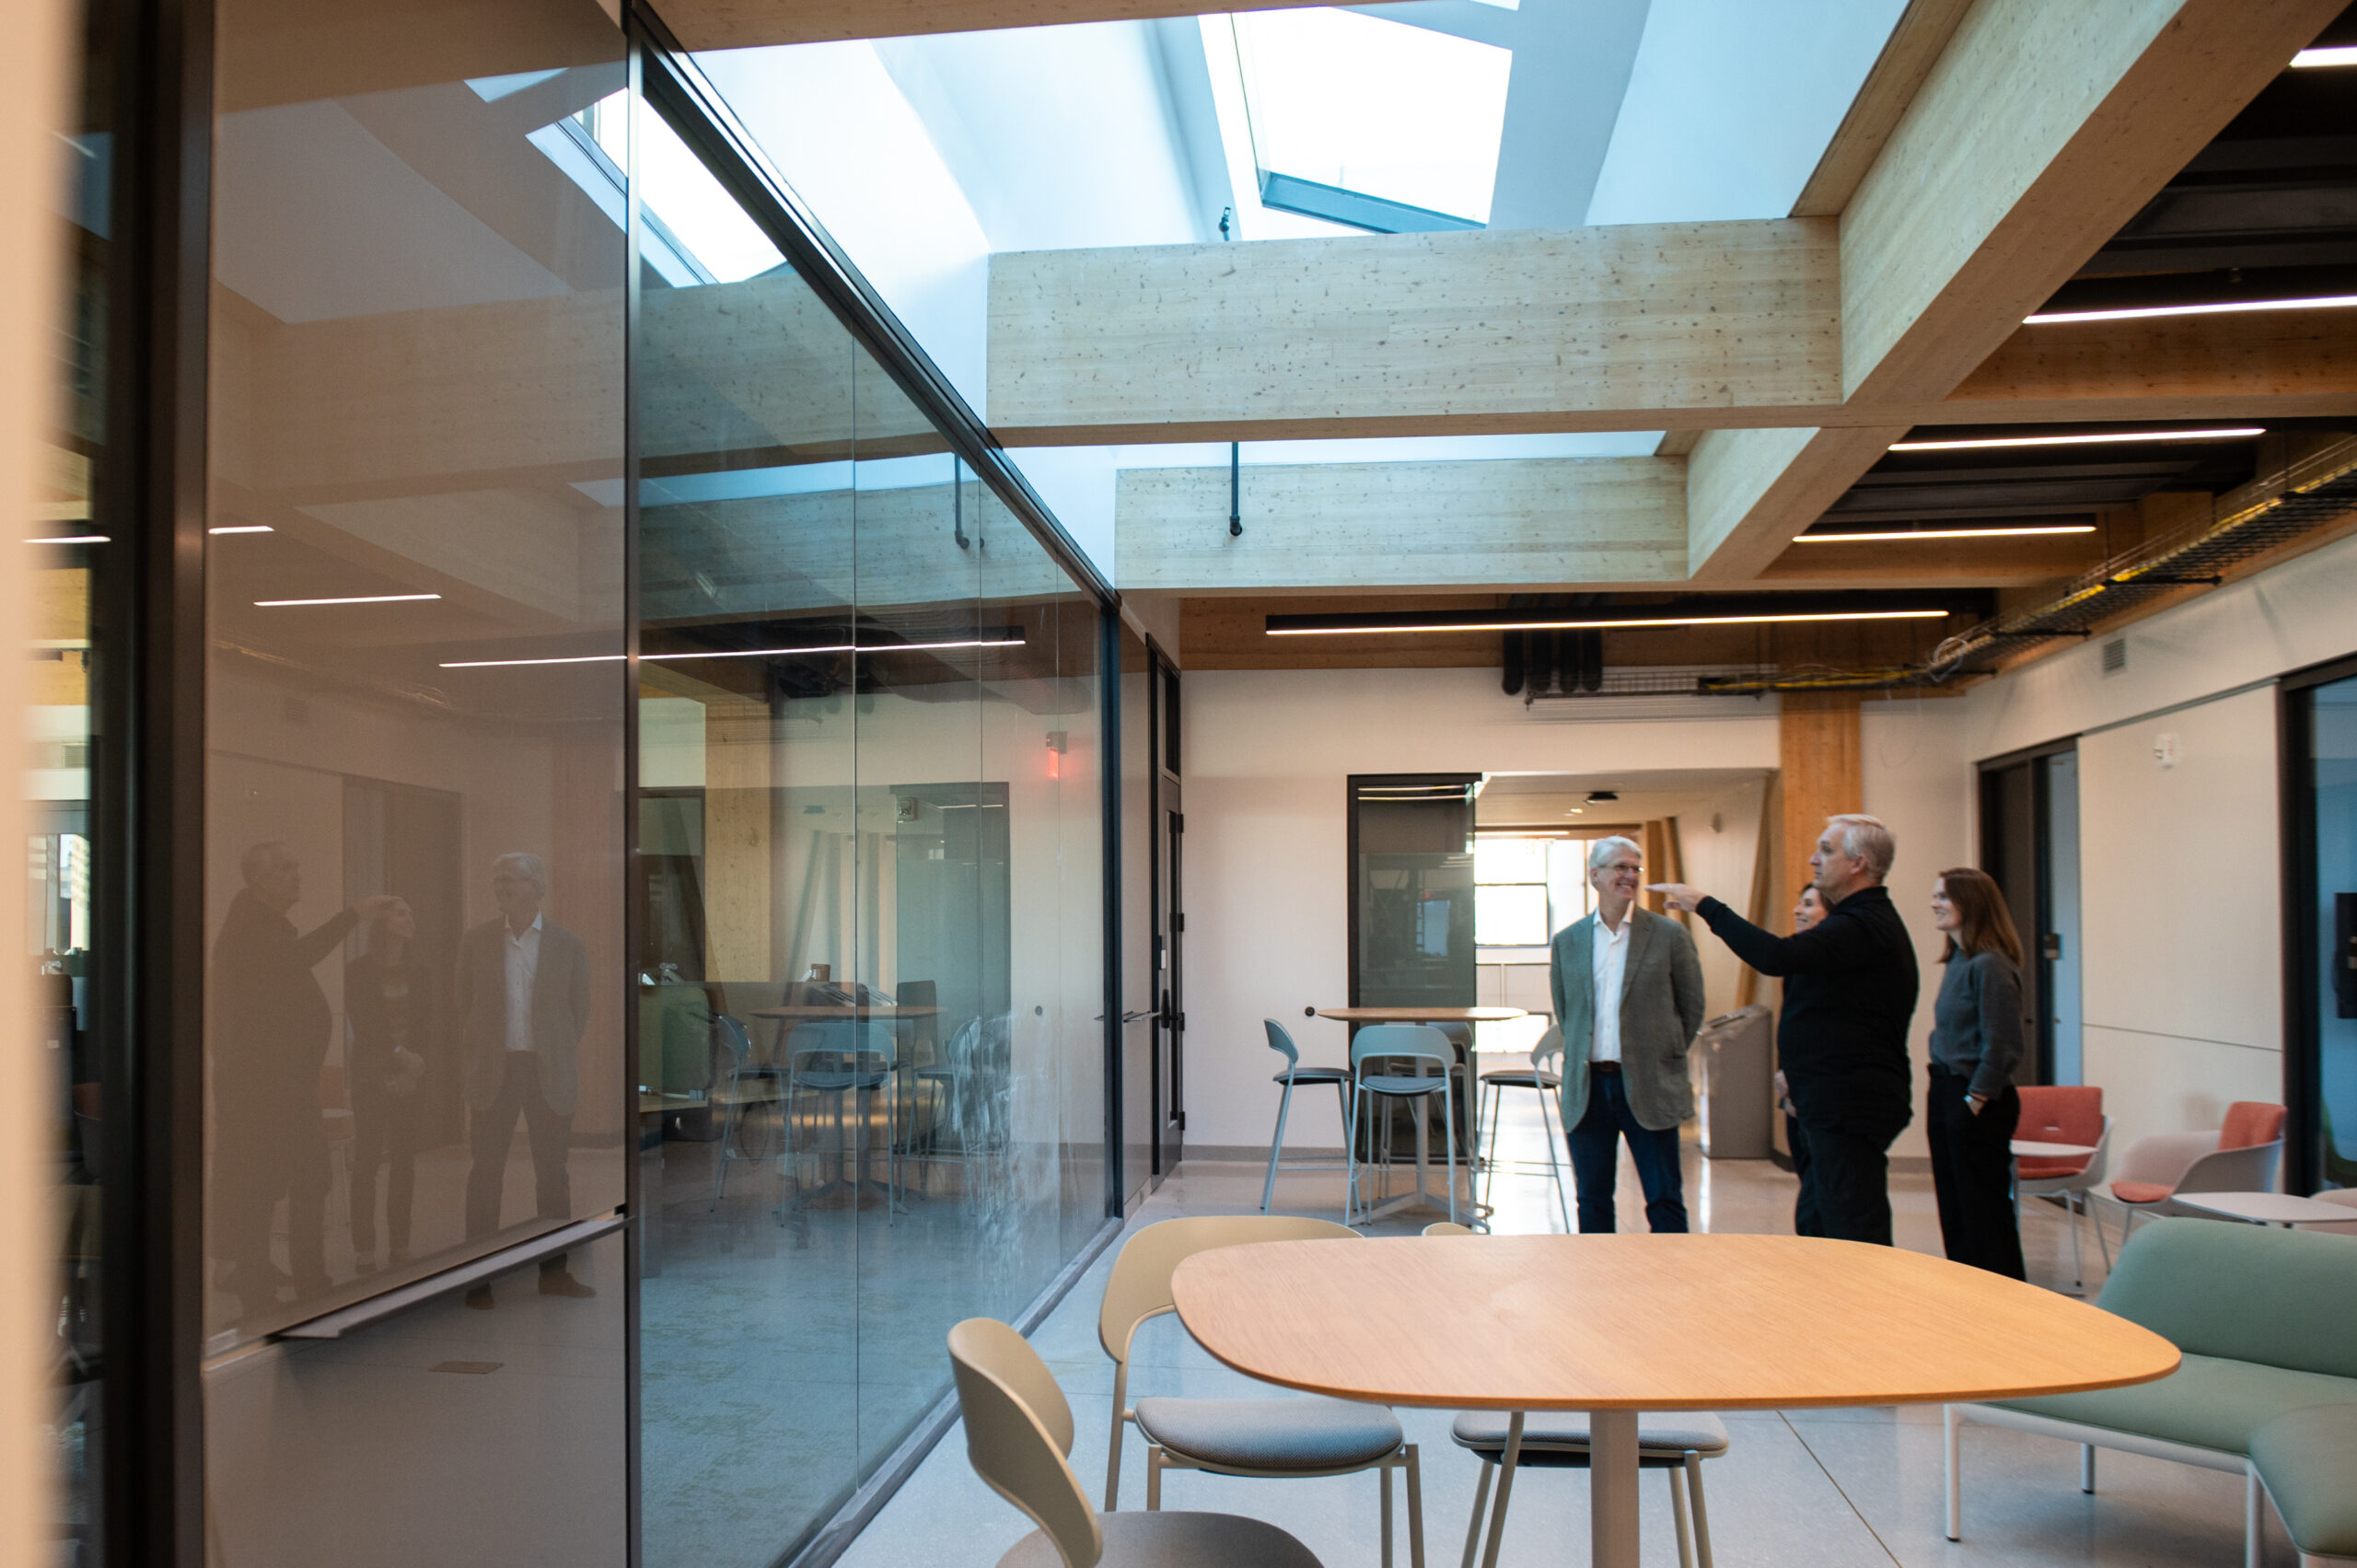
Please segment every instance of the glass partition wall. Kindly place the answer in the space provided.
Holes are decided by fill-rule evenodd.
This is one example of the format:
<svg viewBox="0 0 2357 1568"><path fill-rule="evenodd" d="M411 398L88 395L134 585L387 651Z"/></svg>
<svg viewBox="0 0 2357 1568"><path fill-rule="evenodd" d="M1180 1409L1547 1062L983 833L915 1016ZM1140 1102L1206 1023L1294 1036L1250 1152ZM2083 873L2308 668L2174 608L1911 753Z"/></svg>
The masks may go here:
<svg viewBox="0 0 2357 1568"><path fill-rule="evenodd" d="M764 1568L803 1546L936 1407L947 1388L945 1332L965 1316L1018 1317L1107 1220L1099 607L1075 585L784 250L784 216L744 164L697 153L653 99L640 106L638 725L640 1328L643 1558L659 1568Z"/></svg>
<svg viewBox="0 0 2357 1568"><path fill-rule="evenodd" d="M977 1313L1019 1319L1108 1223L1103 610L972 417L940 396L800 215L676 85L662 108L634 87L633 45L599 0L463 0L436 11L432 39L393 39L376 13L222 0L215 9L206 527L200 567L204 609L203 1012L201 1239L204 1528L225 1562L632 1561L765 1568L803 1550L943 1406L947 1327ZM60 794L34 854L64 1006L87 849ZM59 1121L64 1179L95 1178L68 1136ZM57 612L79 557L59 553Z"/></svg>

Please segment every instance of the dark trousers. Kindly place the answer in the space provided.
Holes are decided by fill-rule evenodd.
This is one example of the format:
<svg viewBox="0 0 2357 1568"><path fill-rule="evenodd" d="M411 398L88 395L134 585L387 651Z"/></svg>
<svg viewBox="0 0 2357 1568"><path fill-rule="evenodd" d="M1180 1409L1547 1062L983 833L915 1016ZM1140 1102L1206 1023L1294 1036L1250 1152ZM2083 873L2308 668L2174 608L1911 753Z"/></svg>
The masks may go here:
<svg viewBox="0 0 2357 1568"><path fill-rule="evenodd" d="M1933 1067L1930 1076L1926 1125L1945 1249L1948 1259L2015 1279L2026 1278L2012 1188L2013 1175L2010 1144L2020 1118L2019 1094L2009 1085L1975 1116L1966 1100L1968 1078Z"/></svg>
<svg viewBox="0 0 2357 1568"><path fill-rule="evenodd" d="M231 1287L241 1293L260 1291L246 1306L269 1303L273 1295L258 1283L276 1273L270 1251L275 1207L282 1197L287 1201L288 1263L299 1293L311 1294L325 1288L324 1226L331 1177L329 1150L318 1099L306 1084L304 1091L285 1092L277 1086L261 1090L228 1086L216 1094L217 1146L214 1178L221 1194L215 1206L215 1250L237 1272Z"/></svg>
<svg viewBox="0 0 2357 1568"><path fill-rule="evenodd" d="M387 1238L394 1254L406 1254L410 1246L421 1106L416 1096L398 1097L362 1077L354 1081L353 1094L354 1128L349 1190L349 1214L354 1252L363 1260L374 1260L377 1248L376 1218L379 1167L389 1167L385 1190Z"/></svg>
<svg viewBox="0 0 2357 1568"><path fill-rule="evenodd" d="M1617 1226L1615 1202L1619 1141L1625 1135L1641 1181L1649 1227L1655 1233L1684 1233L1689 1228L1683 1199L1678 1129L1650 1130L1640 1125L1629 1105L1622 1074L1590 1071L1588 1103L1581 1121L1568 1131L1569 1155L1574 1176L1579 1230L1584 1234L1614 1232Z"/></svg>
<svg viewBox="0 0 2357 1568"><path fill-rule="evenodd" d="M1794 1218L1796 1234L1886 1245L1893 1244L1892 1218L1887 1191L1887 1148L1899 1128L1851 1118L1804 1116L1795 1122L1800 1139L1794 1145L1795 1169L1801 1179Z"/></svg>
<svg viewBox="0 0 2357 1568"><path fill-rule="evenodd" d="M519 1114L527 1127L536 1180L536 1214L543 1221L571 1218L568 1166L571 1115L551 1109L541 1091L539 1056L530 1051L507 1051L501 1081L491 1106L471 1111L470 1121L470 1167L466 1191L466 1237L471 1241L499 1229L506 1163Z"/></svg>

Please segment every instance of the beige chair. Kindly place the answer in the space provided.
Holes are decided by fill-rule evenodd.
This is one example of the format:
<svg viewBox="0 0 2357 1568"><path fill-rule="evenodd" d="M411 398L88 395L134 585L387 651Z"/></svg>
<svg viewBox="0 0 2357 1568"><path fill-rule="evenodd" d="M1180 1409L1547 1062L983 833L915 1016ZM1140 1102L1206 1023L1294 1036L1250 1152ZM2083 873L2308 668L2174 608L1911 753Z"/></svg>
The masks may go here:
<svg viewBox="0 0 2357 1568"><path fill-rule="evenodd" d="M948 1346L971 1465L986 1484L1040 1526L1001 1558L999 1568L1320 1568L1314 1555L1291 1535L1264 1522L1233 1516L1198 1513L1097 1514L1068 1462L1074 1432L1071 1410L1051 1375L1031 1346L1006 1323L974 1318L951 1329Z"/></svg>
<svg viewBox="0 0 2357 1568"><path fill-rule="evenodd" d="M1480 1234L1469 1225L1454 1222L1441 1221L1427 1225L1420 1234L1427 1237L1448 1236L1472 1236Z"/></svg>
<svg viewBox="0 0 2357 1568"><path fill-rule="evenodd" d="M1099 1342L1116 1366L1105 1501L1106 1516L1116 1516L1125 1424L1134 1423L1147 1442L1147 1510L1159 1509L1161 1471L1174 1469L1251 1478L1312 1478L1380 1470L1382 1562L1388 1568L1393 1557L1391 1470L1405 1469L1411 1563L1423 1568L1419 1458L1395 1415L1386 1407L1314 1396L1242 1400L1147 1398L1126 1409L1131 1347L1144 1322L1176 1309L1170 1281L1180 1261L1198 1252L1248 1243L1289 1240L1356 1240L1356 1234L1341 1225L1317 1218L1252 1214L1173 1219L1144 1227L1125 1243L1113 1266L1100 1309Z"/></svg>

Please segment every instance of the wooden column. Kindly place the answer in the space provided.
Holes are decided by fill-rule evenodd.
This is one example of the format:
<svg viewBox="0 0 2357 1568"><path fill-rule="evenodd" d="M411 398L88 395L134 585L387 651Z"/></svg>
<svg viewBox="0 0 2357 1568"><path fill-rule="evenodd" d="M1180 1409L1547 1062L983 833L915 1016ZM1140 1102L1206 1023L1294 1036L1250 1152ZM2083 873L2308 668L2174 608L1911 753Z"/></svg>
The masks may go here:
<svg viewBox="0 0 2357 1568"><path fill-rule="evenodd" d="M1863 810L1859 697L1855 692L1787 693L1782 697L1780 726L1781 800L1779 861L1781 875L1767 912L1770 928L1782 929L1791 902L1813 877L1808 862L1826 818Z"/></svg>

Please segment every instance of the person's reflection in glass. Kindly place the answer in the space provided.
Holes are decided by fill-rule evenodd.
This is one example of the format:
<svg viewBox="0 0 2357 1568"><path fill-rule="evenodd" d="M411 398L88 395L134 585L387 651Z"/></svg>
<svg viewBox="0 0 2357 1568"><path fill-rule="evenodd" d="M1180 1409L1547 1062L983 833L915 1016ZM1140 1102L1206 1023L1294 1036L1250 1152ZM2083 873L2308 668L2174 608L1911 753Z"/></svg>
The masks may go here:
<svg viewBox="0 0 2357 1568"><path fill-rule="evenodd" d="M550 882L541 858L515 852L495 859L490 885L500 916L468 930L461 941L452 1001L463 1053L463 1096L469 1108L471 1162L466 1191L466 1236L472 1242L498 1229L507 1161L519 1115L527 1128L535 1178L537 1216L559 1222L571 1217L568 1162L571 1121L578 1100L576 1048L587 1023L590 994L588 957L583 939L542 914ZM544 1294L585 1297L595 1291L570 1274L563 1253L542 1260L539 1289ZM486 1283L467 1292L466 1305L486 1310L495 1303Z"/></svg>
<svg viewBox="0 0 2357 1568"><path fill-rule="evenodd" d="M349 1191L351 1233L358 1273L372 1273L378 1266L376 1225L379 1167L390 1167L385 1188L387 1261L396 1268L409 1260L416 1159L422 1140L423 1085L431 1057L436 995L432 971L414 958L415 917L406 901L396 899L391 910L369 924L366 951L345 966L344 1005L351 1030L347 1072L354 1122Z"/></svg>
<svg viewBox="0 0 2357 1568"><path fill-rule="evenodd" d="M297 1298L323 1293L331 1283L324 1266L324 1220L331 1175L319 1088L333 1025L331 1007L313 971L362 918L381 919L397 900L382 895L361 900L305 935L287 917L302 894L299 860L284 842L266 842L249 847L240 859L243 886L232 899L215 946L211 972L216 1117L215 1236L216 1254L228 1267L221 1286L238 1297L245 1316L275 1301L279 1289L291 1284ZM288 1270L278 1269L271 1255L272 1220L279 1199L287 1199Z"/></svg>

